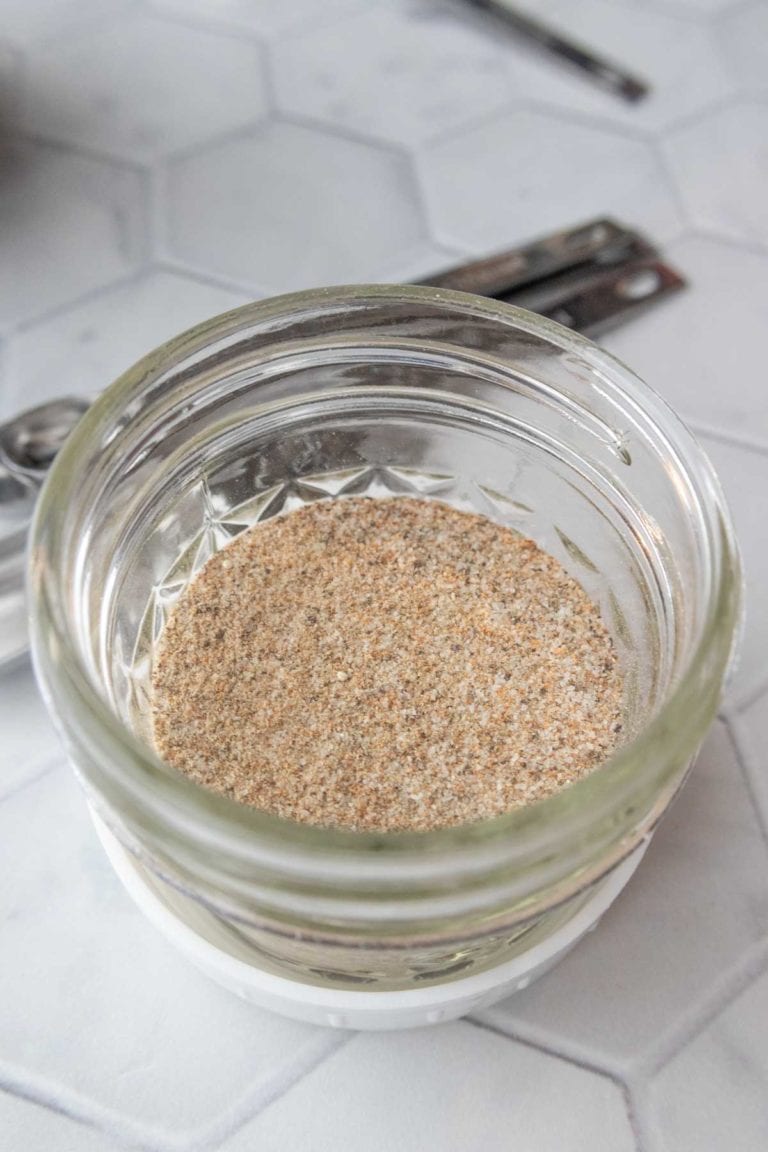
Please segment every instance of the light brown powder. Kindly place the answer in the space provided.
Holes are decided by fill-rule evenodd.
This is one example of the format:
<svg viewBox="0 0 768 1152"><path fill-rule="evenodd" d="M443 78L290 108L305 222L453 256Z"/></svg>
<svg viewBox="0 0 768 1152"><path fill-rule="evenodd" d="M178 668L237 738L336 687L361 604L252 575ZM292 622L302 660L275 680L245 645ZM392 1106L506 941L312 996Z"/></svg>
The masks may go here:
<svg viewBox="0 0 768 1152"><path fill-rule="evenodd" d="M307 823L373 830L424 830L491 817L554 793L604 762L621 737L622 681L612 643L594 604L558 563L529 540L478 515L461 512L438 502L399 498L325 500L251 528L209 560L176 605L162 637L153 675L153 723L157 749L167 761L206 787L275 814Z"/></svg>

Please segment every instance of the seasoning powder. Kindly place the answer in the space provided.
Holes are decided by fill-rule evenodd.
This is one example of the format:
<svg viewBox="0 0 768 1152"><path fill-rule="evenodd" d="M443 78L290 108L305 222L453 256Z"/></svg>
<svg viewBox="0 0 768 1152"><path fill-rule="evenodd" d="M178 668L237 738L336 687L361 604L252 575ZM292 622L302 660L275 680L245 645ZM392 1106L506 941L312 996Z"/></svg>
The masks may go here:
<svg viewBox="0 0 768 1152"><path fill-rule="evenodd" d="M166 760L205 787L280 816L312 824L371 830L425 830L488 818L555 793L602 763L621 738L622 680L611 640L594 604L560 564L530 540L479 515L459 511L438 502L396 497L325 500L252 527L210 560L179 599L161 638L153 676L153 724L157 749Z"/></svg>

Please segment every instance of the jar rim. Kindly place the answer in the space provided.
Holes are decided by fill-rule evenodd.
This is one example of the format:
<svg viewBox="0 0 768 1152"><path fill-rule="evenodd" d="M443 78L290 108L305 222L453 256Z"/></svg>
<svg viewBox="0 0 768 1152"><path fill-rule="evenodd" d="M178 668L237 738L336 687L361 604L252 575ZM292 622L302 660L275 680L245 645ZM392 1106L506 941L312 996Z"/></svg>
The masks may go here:
<svg viewBox="0 0 768 1152"><path fill-rule="evenodd" d="M257 849L289 848L316 854L413 860L415 853L428 859L458 850L519 844L521 850L532 837L559 845L564 836L581 837L601 816L610 822L617 809L636 803L654 759L649 750L673 736L691 758L700 740L702 726L713 718L714 708L701 692L696 670L706 665L717 696L732 655L741 609L740 561L728 510L712 465L682 421L658 394L615 358L583 337L550 320L499 301L423 286L355 285L298 292L248 304L196 325L150 352L105 390L70 436L53 465L37 504L30 537L30 597L33 659L48 704L56 697L52 673L65 681L68 701L82 707L115 751L124 775L111 781L140 802L151 784L153 807L168 828L184 829L192 819L205 842L234 845L252 860ZM114 713L94 686L42 557L47 540L60 541L56 510L75 488L78 464L94 434L126 409L127 400L139 394L149 378L247 326L295 321L303 311L326 307L353 308L371 303L425 304L491 320L550 341L560 349L578 355L617 386L616 380L654 423L663 419L665 438L675 446L698 495L711 539L711 592L697 640L671 690L652 717L599 768L554 795L499 816L469 824L415 832L375 832L307 825L284 819L212 793L178 772L171 773L149 745L143 743Z"/></svg>

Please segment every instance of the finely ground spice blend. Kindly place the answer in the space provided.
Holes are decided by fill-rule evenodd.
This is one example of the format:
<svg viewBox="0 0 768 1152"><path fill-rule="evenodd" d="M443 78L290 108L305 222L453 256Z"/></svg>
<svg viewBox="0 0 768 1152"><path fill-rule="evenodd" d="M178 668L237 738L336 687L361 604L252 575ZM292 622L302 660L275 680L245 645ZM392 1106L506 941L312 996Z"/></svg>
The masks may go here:
<svg viewBox="0 0 768 1152"><path fill-rule="evenodd" d="M250 805L306 823L373 830L424 830L487 818L554 793L602 763L621 738L622 681L612 643L594 604L558 563L529 540L478 515L461 512L438 502L400 498L324 500L251 528L209 560L176 605L162 637L153 675L153 724L160 755L202 785Z"/></svg>

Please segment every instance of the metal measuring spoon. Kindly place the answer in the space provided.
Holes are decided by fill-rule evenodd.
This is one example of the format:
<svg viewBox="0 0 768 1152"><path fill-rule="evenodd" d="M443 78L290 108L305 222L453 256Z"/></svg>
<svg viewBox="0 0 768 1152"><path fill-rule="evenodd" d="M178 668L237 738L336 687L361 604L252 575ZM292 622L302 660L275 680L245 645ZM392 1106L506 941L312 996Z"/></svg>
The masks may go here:
<svg viewBox="0 0 768 1152"><path fill-rule="evenodd" d="M27 536L37 496L51 464L66 439L90 404L74 397L47 403L21 413L0 427L0 666L23 654L28 646L24 585L25 577Z"/></svg>

